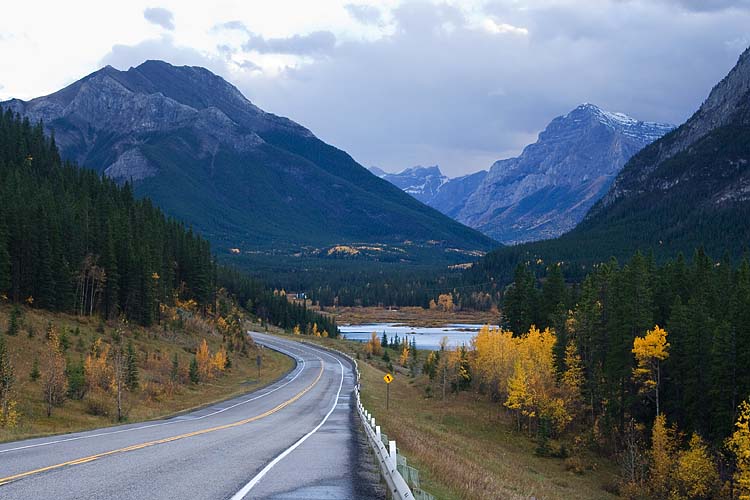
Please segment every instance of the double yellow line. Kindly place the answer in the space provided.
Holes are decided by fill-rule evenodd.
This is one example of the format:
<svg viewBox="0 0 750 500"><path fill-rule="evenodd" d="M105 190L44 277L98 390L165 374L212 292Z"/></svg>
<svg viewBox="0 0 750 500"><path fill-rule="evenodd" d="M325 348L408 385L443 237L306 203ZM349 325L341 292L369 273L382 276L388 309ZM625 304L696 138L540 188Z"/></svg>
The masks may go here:
<svg viewBox="0 0 750 500"><path fill-rule="evenodd" d="M290 399L263 413L256 416L235 422L218 426L147 442L100 453L77 459L24 472L6 477L0 478L0 486L4 485L10 482L44 472L57 469L68 466L78 465L90 462L105 457L113 455L137 450L161 444L240 426L256 421L277 412L296 401L313 388L318 383L322 376L324 369L323 363L321 359L321 368L315 380L303 390Z"/></svg>

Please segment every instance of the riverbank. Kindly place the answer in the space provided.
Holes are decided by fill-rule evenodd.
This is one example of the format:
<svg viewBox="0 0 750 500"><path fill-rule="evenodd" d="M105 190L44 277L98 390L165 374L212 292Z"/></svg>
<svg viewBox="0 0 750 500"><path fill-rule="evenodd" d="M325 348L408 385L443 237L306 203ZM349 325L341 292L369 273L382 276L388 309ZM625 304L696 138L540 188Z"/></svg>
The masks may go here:
<svg viewBox="0 0 750 500"><path fill-rule="evenodd" d="M339 307L337 308L326 308L324 312L331 314L335 317L339 325L354 324L391 323L417 327L439 327L452 324L498 324L500 313L495 309L488 311L463 311L445 312L434 309L426 309L419 307L386 308L374 307Z"/></svg>

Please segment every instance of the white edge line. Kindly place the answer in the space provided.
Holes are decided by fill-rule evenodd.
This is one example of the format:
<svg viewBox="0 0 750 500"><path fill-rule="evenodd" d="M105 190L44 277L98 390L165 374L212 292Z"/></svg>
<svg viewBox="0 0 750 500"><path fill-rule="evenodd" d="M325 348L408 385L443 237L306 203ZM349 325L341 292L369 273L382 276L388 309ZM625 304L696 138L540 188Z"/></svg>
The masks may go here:
<svg viewBox="0 0 750 500"><path fill-rule="evenodd" d="M338 405L338 402L343 385L344 375L344 367L340 360L334 357L340 366L341 370L341 375L340 382L336 397L331 408L320 423L313 429L288 448L275 458L268 464L253 478L242 488L235 494L231 498L231 500L242 500L259 481L278 463L303 443L321 427L323 426Z"/></svg>
<svg viewBox="0 0 750 500"><path fill-rule="evenodd" d="M74 441L122 433L185 422L189 422L213 416L233 408L256 400L266 396L284 387L294 381L302 372L306 364L303 358L297 358L297 362L301 362L300 368L294 376L285 383L269 391L254 397L237 403L228 407L202 416L189 419L178 419L178 417L171 417L168 421L113 431L67 438L0 450L0 454L34 448L69 442ZM279 349L279 351L287 355L296 357L297 356ZM291 344L284 347L291 348Z"/></svg>

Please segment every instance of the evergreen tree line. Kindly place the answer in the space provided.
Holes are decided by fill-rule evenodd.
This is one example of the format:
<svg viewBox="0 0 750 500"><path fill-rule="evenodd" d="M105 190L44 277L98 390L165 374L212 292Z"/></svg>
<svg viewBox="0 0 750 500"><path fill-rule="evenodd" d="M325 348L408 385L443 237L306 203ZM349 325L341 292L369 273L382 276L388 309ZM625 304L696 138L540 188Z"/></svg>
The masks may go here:
<svg viewBox="0 0 750 500"><path fill-rule="evenodd" d="M135 199L130 185L119 186L111 180L61 160L53 137L45 137L41 124L33 125L8 110L0 114L0 274L0 292L14 302L23 302L45 309L113 318L121 315L147 326L157 319L159 302L170 302L176 289L182 297L195 299L202 307L211 302L215 283L215 265L208 243L178 222L167 217L147 199Z"/></svg>
<svg viewBox="0 0 750 500"><path fill-rule="evenodd" d="M238 303L244 305L247 310L262 320L290 331L296 327L304 329L311 328L315 324L320 331L327 331L330 337L337 337L340 333L333 317L307 308L307 305L289 301L284 294L275 293L267 288L264 284L235 269L220 267L218 275L218 284L231 291Z"/></svg>
<svg viewBox="0 0 750 500"><path fill-rule="evenodd" d="M750 265L746 258L734 266L728 257L716 262L700 249L690 261L681 256L657 266L653 257L638 253L622 266L615 260L596 266L579 285L567 286L559 266L551 266L541 280L523 263L516 268L514 282L505 290L502 324L514 332L526 332L533 325L553 328L556 333L555 360L560 374L565 371L565 349L571 340L578 346L585 375L583 393L592 416L622 436L630 419L649 423L653 416L653 403L642 396L633 380L636 361L632 352L634 339L658 325L667 330L671 353L661 366L661 409L683 430L696 432L718 443L731 433L738 405L750 395Z"/></svg>
<svg viewBox="0 0 750 500"><path fill-rule="evenodd" d="M54 137L45 137L42 124L33 125L10 110L0 112L0 265L0 295L12 301L50 310L85 315L99 315L107 319L122 317L147 326L159 320L160 303L173 305L176 298L195 301L204 312L215 303L218 274L222 277L222 285L251 307L251 311L268 322L290 329L297 324L315 323L335 335L337 331L333 320L273 295L262 283L216 265L209 243L177 221L167 217L147 199L136 199L129 183L119 186L115 182L92 171L61 160Z"/></svg>

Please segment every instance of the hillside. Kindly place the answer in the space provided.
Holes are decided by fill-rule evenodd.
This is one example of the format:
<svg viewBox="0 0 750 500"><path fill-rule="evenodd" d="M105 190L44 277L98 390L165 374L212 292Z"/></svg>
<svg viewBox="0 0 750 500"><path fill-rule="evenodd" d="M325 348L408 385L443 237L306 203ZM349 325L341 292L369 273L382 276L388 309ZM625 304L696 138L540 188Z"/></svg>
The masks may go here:
<svg viewBox="0 0 750 500"><path fill-rule="evenodd" d="M53 94L26 102L15 99L0 104L36 121L42 120L48 132L53 130L62 155L120 182L132 181L135 194L149 197L168 214L186 221L212 242L219 257L238 262L264 261L353 258L400 262L467 261L467 254L492 248L495 242L425 206L360 166L348 154L319 140L309 130L285 118L264 112L246 99L235 87L207 70L196 67L176 67L161 61L148 61L125 72L106 67Z"/></svg>
<svg viewBox="0 0 750 500"><path fill-rule="evenodd" d="M201 319L194 311L180 318L176 315L162 325L148 328L135 325L111 325L99 322L97 318L79 317L22 307L17 321L18 331L12 335L7 334L14 307L0 303L0 342L5 345L14 377L10 397L15 403L18 419L15 426L0 426L0 442L35 436L70 432L116 424L116 394L113 389L93 386L92 370L86 378L84 365L87 357L96 351L112 353L117 346L116 331L120 336L120 342L126 351L132 344L138 383L124 394L123 419L129 422L153 419L211 403L256 389L277 379L293 367L293 359L269 350L262 351L250 343L246 354L229 353L231 368L213 374L212 378L196 383L190 380L190 364L202 340L206 339L209 352L213 355L222 349L222 337L213 321ZM47 348L46 334L51 328L59 336L66 374L67 390L64 401L53 407L51 416L47 416L43 385L46 375L44 359ZM263 369L259 380L256 364L256 355L263 355ZM112 375L112 357L106 359L105 375ZM34 366L40 373L34 376Z"/></svg>
<svg viewBox="0 0 750 500"><path fill-rule="evenodd" d="M239 297L240 303L261 319L286 329L314 322L334 336L337 332L335 322L277 296L262 283L232 269L217 267L209 243L179 222L166 216L147 199L135 199L130 185L120 186L93 171L62 163L54 139L45 137L42 127L21 119L11 111L0 113L0 232L0 299L44 309L84 316L99 316L107 320L121 319L147 326L162 319L161 306L174 306L177 300L195 302L205 314L214 308L217 288L222 287Z"/></svg>
<svg viewBox="0 0 750 500"><path fill-rule="evenodd" d="M611 255L623 260L638 250L652 251L660 261L681 252L690 255L698 247L704 247L707 253L719 256L726 252L735 259L747 250L750 239L750 48L741 55L737 64L723 80L716 85L698 111L686 122L674 131L645 148L628 162L601 201L595 205L576 228L558 239L499 250L488 255L472 273L510 277L515 263L538 258L584 265L607 260Z"/></svg>

